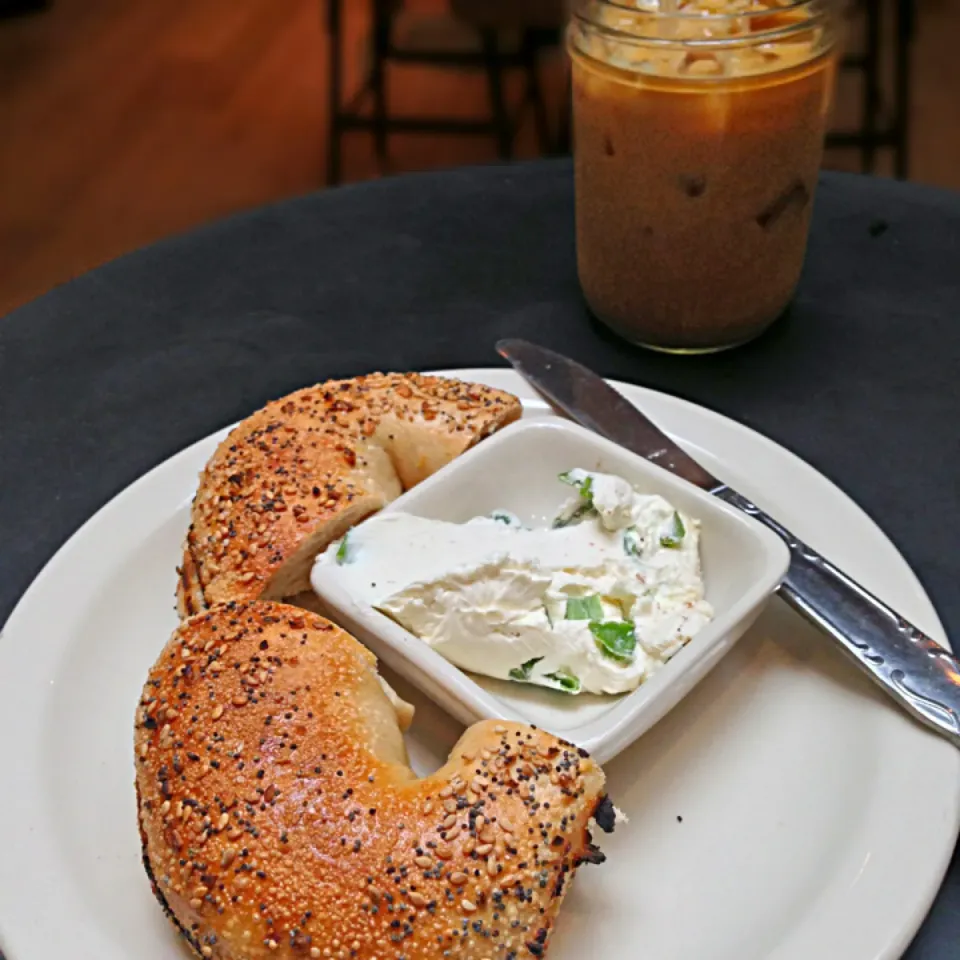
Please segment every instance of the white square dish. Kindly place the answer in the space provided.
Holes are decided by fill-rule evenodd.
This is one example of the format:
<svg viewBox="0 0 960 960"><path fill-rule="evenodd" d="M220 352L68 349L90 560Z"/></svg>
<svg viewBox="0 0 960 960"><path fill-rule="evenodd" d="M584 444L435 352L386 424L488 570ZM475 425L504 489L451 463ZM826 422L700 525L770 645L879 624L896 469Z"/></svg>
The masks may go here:
<svg viewBox="0 0 960 960"><path fill-rule="evenodd" d="M459 523L501 508L515 513L526 526L548 526L569 495L557 474L575 467L620 475L645 493L658 493L701 522L701 555L706 597L716 613L713 620L647 681L632 693L614 696L582 694L570 697L547 689L466 673L388 617L354 596L337 581L334 567L317 566L313 582L323 608L391 667L464 724L491 718L508 718L537 725L584 747L600 762L608 761L656 723L702 679L752 624L785 575L789 561L788 549L775 534L740 512L667 471L573 423L557 418L537 418L513 424L474 448L389 505L384 512L402 512Z"/></svg>

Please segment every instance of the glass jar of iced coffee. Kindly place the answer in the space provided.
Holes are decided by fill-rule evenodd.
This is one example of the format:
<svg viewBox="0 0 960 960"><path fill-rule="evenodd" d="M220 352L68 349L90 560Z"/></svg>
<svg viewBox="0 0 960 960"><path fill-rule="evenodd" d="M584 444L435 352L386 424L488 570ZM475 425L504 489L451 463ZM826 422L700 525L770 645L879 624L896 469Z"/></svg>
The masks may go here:
<svg viewBox="0 0 960 960"><path fill-rule="evenodd" d="M622 336L638 344L672 352L706 352L734 346L757 336L783 312L792 297L802 267L837 58L837 10L830 0L575 0L568 41L572 62L578 275L585 297L594 314Z"/></svg>

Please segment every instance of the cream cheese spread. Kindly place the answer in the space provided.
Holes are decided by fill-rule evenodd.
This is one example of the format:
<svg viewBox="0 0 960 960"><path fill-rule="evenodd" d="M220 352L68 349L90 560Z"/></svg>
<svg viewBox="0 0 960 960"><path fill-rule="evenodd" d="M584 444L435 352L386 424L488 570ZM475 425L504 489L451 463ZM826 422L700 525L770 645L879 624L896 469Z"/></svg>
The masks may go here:
<svg viewBox="0 0 960 960"><path fill-rule="evenodd" d="M568 693L621 694L635 689L675 654L713 615L705 599L699 552L699 523L657 495L643 494L619 476L572 469L559 478L575 490L551 528L526 529L514 515L501 511L460 524L391 512L367 520L315 561L356 597L383 612L460 668L484 675L547 687Z"/></svg>

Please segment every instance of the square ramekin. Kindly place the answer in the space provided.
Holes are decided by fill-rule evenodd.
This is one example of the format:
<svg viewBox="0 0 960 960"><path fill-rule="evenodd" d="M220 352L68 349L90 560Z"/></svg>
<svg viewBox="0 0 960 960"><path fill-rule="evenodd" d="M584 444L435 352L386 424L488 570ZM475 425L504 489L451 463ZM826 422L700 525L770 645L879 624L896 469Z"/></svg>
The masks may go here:
<svg viewBox="0 0 960 960"><path fill-rule="evenodd" d="M571 493L557 478L560 472L576 467L620 475L644 492L657 493L701 522L701 554L706 596L716 612L713 620L646 682L630 694L568 696L551 690L466 673L386 616L353 596L337 580L335 568L317 567L313 584L328 614L362 641L383 661L465 725L481 719L504 718L535 724L588 750L600 763L611 759L657 722L703 678L752 624L787 572L789 556L786 546L775 534L730 506L654 464L577 425L559 418L535 418L512 425L475 447L390 504L384 512L402 512L460 523L500 508L510 510L529 526L547 526Z"/></svg>

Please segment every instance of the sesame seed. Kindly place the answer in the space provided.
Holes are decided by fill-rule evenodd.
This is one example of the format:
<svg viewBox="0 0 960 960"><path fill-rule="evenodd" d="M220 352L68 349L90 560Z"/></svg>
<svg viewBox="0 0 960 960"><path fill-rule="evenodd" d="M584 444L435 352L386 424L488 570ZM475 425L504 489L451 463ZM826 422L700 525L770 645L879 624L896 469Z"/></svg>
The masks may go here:
<svg viewBox="0 0 960 960"><path fill-rule="evenodd" d="M475 759L476 755L476 750L469 750L462 753L463 760L467 762L471 762Z"/></svg>
<svg viewBox="0 0 960 960"><path fill-rule="evenodd" d="M202 905L202 899L194 898L190 900L190 907L195 910L199 910Z"/></svg>
<svg viewBox="0 0 960 960"><path fill-rule="evenodd" d="M444 802L443 806L445 811L449 814L455 813L457 809L457 805L456 801L452 798L447 798Z"/></svg>
<svg viewBox="0 0 960 960"><path fill-rule="evenodd" d="M224 848L221 857L221 867L224 868L229 867L235 858L236 854L235 848L229 846Z"/></svg>
<svg viewBox="0 0 960 960"><path fill-rule="evenodd" d="M221 830L226 827L229 822L229 813L223 813L220 817L217 824L217 829Z"/></svg>
<svg viewBox="0 0 960 960"><path fill-rule="evenodd" d="M501 724L497 724L494 728L494 732L498 734L503 734L507 732L507 728Z"/></svg>
<svg viewBox="0 0 960 960"><path fill-rule="evenodd" d="M472 836L468 836L464 841L462 845L462 851L464 855L468 855L473 852L476 846L476 841Z"/></svg>
<svg viewBox="0 0 960 960"><path fill-rule="evenodd" d="M432 811L434 806L432 802L428 800L423 807L423 814L430 814Z"/></svg>
<svg viewBox="0 0 960 960"><path fill-rule="evenodd" d="M224 709L222 705L217 705L212 712L211 717L213 720L217 720L223 715Z"/></svg>
<svg viewBox="0 0 960 960"><path fill-rule="evenodd" d="M487 856L492 850L494 846L490 843L484 843L477 846L476 849L476 853L480 856Z"/></svg>
<svg viewBox="0 0 960 960"><path fill-rule="evenodd" d="M433 861L430 857L423 855L416 857L414 863L424 869L430 869L433 865Z"/></svg>
<svg viewBox="0 0 960 960"><path fill-rule="evenodd" d="M452 796L454 792L453 787L447 784L439 793L439 797L443 799L448 798Z"/></svg>
<svg viewBox="0 0 960 960"><path fill-rule="evenodd" d="M514 833L515 829L514 825L508 820L502 817L500 817L498 821L501 829L509 833Z"/></svg>
<svg viewBox="0 0 960 960"><path fill-rule="evenodd" d="M494 856L491 853L486 862L486 871L489 876L495 876L498 868L497 862Z"/></svg>
<svg viewBox="0 0 960 960"><path fill-rule="evenodd" d="M442 829L448 829L453 827L456 822L457 818L456 813L450 813L442 822Z"/></svg>
<svg viewBox="0 0 960 960"><path fill-rule="evenodd" d="M466 899L462 899L460 905L464 912L469 913L476 912L477 908L475 904L471 901Z"/></svg>
<svg viewBox="0 0 960 960"><path fill-rule="evenodd" d="M169 812L171 805L169 800L165 800L162 804L160 808L159 812L161 816L165 815Z"/></svg>
<svg viewBox="0 0 960 960"><path fill-rule="evenodd" d="M269 938L264 942L268 949L272 950L276 950L278 946L277 941L271 938Z"/></svg>
<svg viewBox="0 0 960 960"><path fill-rule="evenodd" d="M249 702L246 696L239 694L233 696L231 701L234 706L239 707L245 706Z"/></svg>
<svg viewBox="0 0 960 960"><path fill-rule="evenodd" d="M415 907L422 908L427 904L426 897L415 891L408 894L408 897L410 901Z"/></svg>
<svg viewBox="0 0 960 960"><path fill-rule="evenodd" d="M441 842L436 845L434 852L437 858L443 860L447 860L451 858L453 854L452 848L446 844Z"/></svg>
<svg viewBox="0 0 960 960"><path fill-rule="evenodd" d="M461 827L458 825L454 826L445 832L445 838L448 842L454 840L459 836L461 832Z"/></svg>
<svg viewBox="0 0 960 960"><path fill-rule="evenodd" d="M465 884L468 879L467 874L459 871L450 874L449 879L451 884L458 886Z"/></svg>
<svg viewBox="0 0 960 960"><path fill-rule="evenodd" d="M213 954L212 948L208 945L204 945L201 949L201 953L203 957L208 958L212 957L212 952Z"/></svg>

